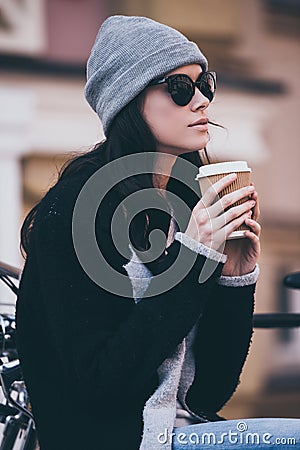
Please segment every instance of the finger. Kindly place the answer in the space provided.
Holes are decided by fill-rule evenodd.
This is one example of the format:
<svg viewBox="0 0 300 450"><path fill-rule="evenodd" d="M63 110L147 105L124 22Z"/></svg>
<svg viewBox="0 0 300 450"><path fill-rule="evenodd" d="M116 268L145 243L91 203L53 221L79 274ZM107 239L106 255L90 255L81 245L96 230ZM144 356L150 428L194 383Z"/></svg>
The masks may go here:
<svg viewBox="0 0 300 450"><path fill-rule="evenodd" d="M230 174L224 177L223 177L215 183L210 186L207 190L202 197L200 202L206 207L210 206L220 192L231 184L236 180L237 176L236 174Z"/></svg>
<svg viewBox="0 0 300 450"><path fill-rule="evenodd" d="M219 215L214 221L214 226L215 224L216 228L221 228L221 227L242 215L242 214L247 213L252 216L252 210L251 210L255 204L254 200L251 199L239 205L233 207L228 210L223 214Z"/></svg>
<svg viewBox="0 0 300 450"><path fill-rule="evenodd" d="M225 195L216 202L210 207L211 211L210 212L211 216L216 216L220 214L233 204L252 195L255 189L251 186L246 186L230 193ZM251 207L252 208L253 208L255 204L253 203ZM251 197L249 200L253 200Z"/></svg>
<svg viewBox="0 0 300 450"><path fill-rule="evenodd" d="M220 233L225 236L225 239L227 239L229 235L244 223L247 218L249 213L248 212L233 220L224 226L225 227L220 228L216 234L216 236Z"/></svg>
<svg viewBox="0 0 300 450"><path fill-rule="evenodd" d="M260 241L259 236L258 236L254 233L249 230L247 230L244 232L244 236L252 241L252 246L255 252L256 252L258 256L260 252Z"/></svg>
<svg viewBox="0 0 300 450"><path fill-rule="evenodd" d="M256 202L256 204L254 208L253 209L253 216L254 220L258 220L260 215L260 211L258 195L257 191L254 191L252 195L251 196ZM249 184L254 187L254 183L252 182Z"/></svg>
<svg viewBox="0 0 300 450"><path fill-rule="evenodd" d="M256 221L252 219L248 218L245 221L246 224L256 236L260 237L261 231L261 225Z"/></svg>
<svg viewBox="0 0 300 450"><path fill-rule="evenodd" d="M253 201L254 199L256 202L256 203L253 209L253 218L254 220L258 220L260 216L260 211L258 195L256 191L252 194Z"/></svg>

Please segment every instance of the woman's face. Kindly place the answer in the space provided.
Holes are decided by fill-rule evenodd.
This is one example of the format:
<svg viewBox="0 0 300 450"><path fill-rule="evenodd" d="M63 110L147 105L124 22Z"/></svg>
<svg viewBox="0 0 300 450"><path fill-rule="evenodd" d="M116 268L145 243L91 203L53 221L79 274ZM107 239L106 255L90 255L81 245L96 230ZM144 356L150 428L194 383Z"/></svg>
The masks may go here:
<svg viewBox="0 0 300 450"><path fill-rule="evenodd" d="M161 152L170 153L176 156L183 153L191 152L202 149L208 144L208 124L207 109L209 105L209 100L196 88L195 93L190 102L185 106L178 106L172 99L168 91L167 83L164 84L152 86L146 89L144 99L142 111L145 120L149 126L157 141L158 145L157 150ZM203 69L197 64L182 66L168 73L168 75L177 74L187 74L194 82L198 78ZM201 119L207 120L204 124L196 124Z"/></svg>

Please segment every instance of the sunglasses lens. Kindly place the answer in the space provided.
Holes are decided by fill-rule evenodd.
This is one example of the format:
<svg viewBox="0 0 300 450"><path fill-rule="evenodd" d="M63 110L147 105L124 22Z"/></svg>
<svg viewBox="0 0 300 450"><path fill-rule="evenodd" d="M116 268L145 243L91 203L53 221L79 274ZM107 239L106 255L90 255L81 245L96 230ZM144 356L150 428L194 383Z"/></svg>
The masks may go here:
<svg viewBox="0 0 300 450"><path fill-rule="evenodd" d="M188 76L184 75L176 75L171 81L169 87L169 91L173 100L176 104L180 106L184 106L188 104L192 98L194 94L194 88L193 84Z"/></svg>
<svg viewBox="0 0 300 450"><path fill-rule="evenodd" d="M216 86L216 81L214 72L205 72L201 77L200 75L200 79L197 83L197 86L202 94L211 102L213 99L215 94Z"/></svg>

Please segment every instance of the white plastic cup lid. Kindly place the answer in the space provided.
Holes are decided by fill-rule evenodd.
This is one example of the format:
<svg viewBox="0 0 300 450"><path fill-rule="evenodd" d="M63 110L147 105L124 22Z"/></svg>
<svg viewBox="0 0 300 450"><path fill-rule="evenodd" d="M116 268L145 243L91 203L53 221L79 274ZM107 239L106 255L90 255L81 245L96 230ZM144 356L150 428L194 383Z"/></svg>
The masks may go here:
<svg viewBox="0 0 300 450"><path fill-rule="evenodd" d="M199 172L195 179L211 176L211 175L222 174L240 172L251 172L251 168L249 168L247 162L245 161L227 161L229 162L224 162L205 165L199 168Z"/></svg>

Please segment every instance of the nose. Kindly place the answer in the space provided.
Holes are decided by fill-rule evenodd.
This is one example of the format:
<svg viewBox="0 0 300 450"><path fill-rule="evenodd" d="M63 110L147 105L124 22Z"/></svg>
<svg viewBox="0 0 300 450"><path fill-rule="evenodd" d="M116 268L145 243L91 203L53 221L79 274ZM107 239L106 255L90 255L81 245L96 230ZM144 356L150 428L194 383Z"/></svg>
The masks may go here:
<svg viewBox="0 0 300 450"><path fill-rule="evenodd" d="M210 103L208 98L203 95L197 87L196 86L194 95L190 103L191 107L192 110L195 111L200 110L198 109L204 110L208 107Z"/></svg>

